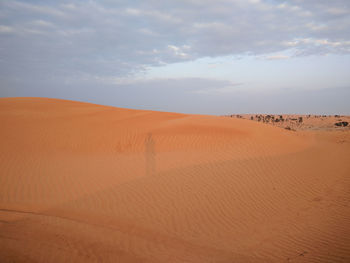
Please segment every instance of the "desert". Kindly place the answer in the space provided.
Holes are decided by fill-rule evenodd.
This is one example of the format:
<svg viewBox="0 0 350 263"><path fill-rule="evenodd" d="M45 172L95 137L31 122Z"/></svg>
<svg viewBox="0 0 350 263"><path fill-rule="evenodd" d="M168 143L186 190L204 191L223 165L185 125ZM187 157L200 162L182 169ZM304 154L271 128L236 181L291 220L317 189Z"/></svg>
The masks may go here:
<svg viewBox="0 0 350 263"><path fill-rule="evenodd" d="M131 1L109 0L66 0L62 1L15 0L0 2L0 263L272 263L350 263L350 0L230 0L208 1L193 0Z"/></svg>
<svg viewBox="0 0 350 263"><path fill-rule="evenodd" d="M225 116L196 115L120 108L66 100L30 97L0 98L0 262L350 262L350 161L350 128L334 126L336 120L348 121L350 116L324 118L304 117L303 126L295 124L290 131L284 127L250 120L250 115L243 118L229 118Z"/></svg>

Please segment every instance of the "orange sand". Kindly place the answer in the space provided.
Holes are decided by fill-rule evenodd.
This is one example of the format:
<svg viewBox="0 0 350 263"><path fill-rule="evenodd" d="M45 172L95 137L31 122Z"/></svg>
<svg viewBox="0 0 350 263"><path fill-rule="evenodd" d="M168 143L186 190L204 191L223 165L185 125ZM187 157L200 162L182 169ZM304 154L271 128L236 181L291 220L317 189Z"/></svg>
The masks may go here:
<svg viewBox="0 0 350 263"><path fill-rule="evenodd" d="M214 116L192 115L123 109L63 100L36 98L1 98L0 106L0 262L245 262L350 262L350 130L328 131L291 131L248 120Z"/></svg>

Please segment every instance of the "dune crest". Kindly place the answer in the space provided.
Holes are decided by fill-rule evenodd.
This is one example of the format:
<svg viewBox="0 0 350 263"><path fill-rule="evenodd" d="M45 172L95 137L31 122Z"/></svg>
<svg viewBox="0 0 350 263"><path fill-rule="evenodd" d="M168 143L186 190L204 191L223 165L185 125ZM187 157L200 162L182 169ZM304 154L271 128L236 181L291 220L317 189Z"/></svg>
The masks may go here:
<svg viewBox="0 0 350 263"><path fill-rule="evenodd" d="M17 262L346 262L350 261L350 212L349 208L350 190L350 131L301 131L295 132L242 119L125 109L64 100L40 98L0 98L0 262Z"/></svg>

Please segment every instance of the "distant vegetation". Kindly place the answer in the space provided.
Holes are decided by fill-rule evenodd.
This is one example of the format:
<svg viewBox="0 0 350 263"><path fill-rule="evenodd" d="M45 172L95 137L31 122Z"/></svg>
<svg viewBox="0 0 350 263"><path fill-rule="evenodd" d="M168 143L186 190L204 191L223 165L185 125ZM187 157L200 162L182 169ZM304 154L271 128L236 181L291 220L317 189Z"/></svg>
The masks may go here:
<svg viewBox="0 0 350 263"><path fill-rule="evenodd" d="M236 114L232 115L228 115L228 117L243 119L248 119L254 121L270 124L289 130L293 130L318 129L333 129L336 127L349 127L350 116L334 115L310 115L312 114L304 115L284 115L262 114ZM345 118L349 121L344 121Z"/></svg>
<svg viewBox="0 0 350 263"><path fill-rule="evenodd" d="M340 122L338 122L334 124L335 126L342 127L347 127L348 126L348 122L344 121Z"/></svg>

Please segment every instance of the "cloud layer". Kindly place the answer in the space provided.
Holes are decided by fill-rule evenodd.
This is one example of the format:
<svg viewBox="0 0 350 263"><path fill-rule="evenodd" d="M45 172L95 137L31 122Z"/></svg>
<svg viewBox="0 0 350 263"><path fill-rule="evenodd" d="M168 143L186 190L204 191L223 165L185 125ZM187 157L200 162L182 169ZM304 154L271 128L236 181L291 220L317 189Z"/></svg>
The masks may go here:
<svg viewBox="0 0 350 263"><path fill-rule="evenodd" d="M299 56L313 54L350 54L350 2L346 0L293 0L284 2L269 0L224 0L212 1L206 0L154 1L93 1L1 1L0 6L0 66L2 75L22 76L27 74L31 76L36 73L43 77L70 76L74 77L87 75L102 76L126 76L142 70L146 67L196 59L209 56L213 57L229 55L261 55L290 49L294 50L294 55Z"/></svg>
<svg viewBox="0 0 350 263"><path fill-rule="evenodd" d="M194 61L205 58L228 57L236 58L251 57L276 63L298 57L350 54L350 0L291 0L287 1L269 0L164 0L132 1L110 0L77 0L67 1L39 0L25 1L0 1L0 96L43 96L76 99L85 99L89 101L127 107L160 109L175 111L214 113L233 112L264 110L251 104L252 98L261 98L262 94L252 96L247 90L244 94L245 84L223 79L206 79L206 75L196 78L162 79L161 74L152 80L134 80L151 67L159 67L179 62ZM239 105L241 110L229 108L231 104ZM302 97L301 93L292 93L292 97ZM185 104L183 109L177 107L175 103Z"/></svg>

